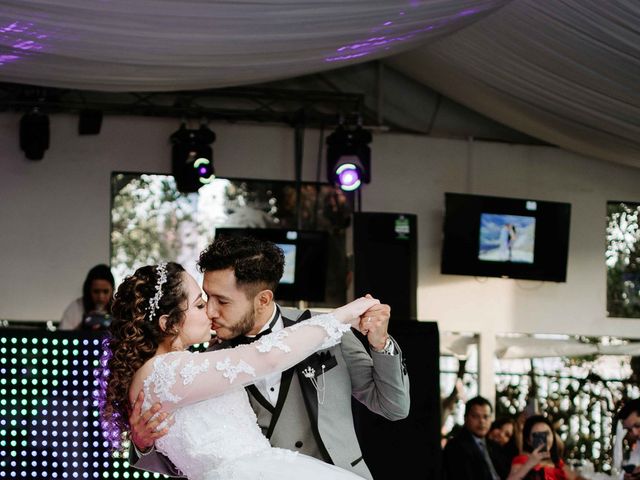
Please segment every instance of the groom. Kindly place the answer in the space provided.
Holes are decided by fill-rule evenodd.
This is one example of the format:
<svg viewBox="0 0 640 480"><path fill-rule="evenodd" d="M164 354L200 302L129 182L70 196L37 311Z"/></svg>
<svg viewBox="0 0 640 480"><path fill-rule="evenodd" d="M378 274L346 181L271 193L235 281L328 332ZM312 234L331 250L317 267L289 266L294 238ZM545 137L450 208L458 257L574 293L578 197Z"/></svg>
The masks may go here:
<svg viewBox="0 0 640 480"><path fill-rule="evenodd" d="M263 432L273 446L297 451L339 466L365 478L372 478L363 458L355 433L351 407L351 395L372 411L390 420L404 419L409 413L409 379L403 366L400 348L387 333L390 310L388 305L381 304L373 307L361 317L360 331L367 336L370 354L351 331L344 335L340 344L316 353L285 372L262 379L247 388L250 400ZM274 292L283 273L284 257L280 248L272 243L246 237L219 237L201 254L198 265L204 274L203 289L207 295L207 314L220 342L211 349L226 348L253 341L263 334L278 330L310 316L309 312L282 308L274 302ZM168 460L152 448L154 440L165 434L169 427L157 431L157 427L166 417L158 403L146 412L141 412L142 392L135 403L130 418L131 436L138 452L131 451L131 464L138 468L175 476L181 475Z"/></svg>

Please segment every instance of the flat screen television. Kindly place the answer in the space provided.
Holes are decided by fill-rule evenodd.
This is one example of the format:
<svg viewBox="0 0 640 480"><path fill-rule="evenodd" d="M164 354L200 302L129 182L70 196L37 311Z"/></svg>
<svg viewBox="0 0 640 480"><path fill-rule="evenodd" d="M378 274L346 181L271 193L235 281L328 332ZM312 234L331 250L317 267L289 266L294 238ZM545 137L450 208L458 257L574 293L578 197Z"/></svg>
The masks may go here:
<svg viewBox="0 0 640 480"><path fill-rule="evenodd" d="M259 239L271 241L276 244L283 250L285 257L284 273L275 293L275 300L324 302L328 259L328 234L324 231L315 231L265 228L223 228L215 228L215 236L230 235L252 236Z"/></svg>
<svg viewBox="0 0 640 480"><path fill-rule="evenodd" d="M486 196L446 192L445 197L445 208L441 265L441 273L448 274L495 277L562 282L566 280L571 205L566 203L516 198Z"/></svg>

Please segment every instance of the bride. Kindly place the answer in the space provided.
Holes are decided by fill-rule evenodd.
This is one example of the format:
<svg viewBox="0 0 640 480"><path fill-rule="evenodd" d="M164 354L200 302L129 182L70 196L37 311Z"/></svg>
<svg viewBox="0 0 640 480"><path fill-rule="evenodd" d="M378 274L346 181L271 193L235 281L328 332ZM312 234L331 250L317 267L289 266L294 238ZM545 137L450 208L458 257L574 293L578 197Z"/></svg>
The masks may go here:
<svg viewBox="0 0 640 480"><path fill-rule="evenodd" d="M115 448L119 447L122 433L128 431L127 421L136 391L144 390L146 409L159 400L165 411L171 411L174 422L167 435L156 441L156 449L163 453L191 480L283 480L306 479L355 480L361 478L347 471L293 451L272 447L262 433L243 387L273 373L286 370L316 351L336 345L349 327L357 327L361 315L379 301L371 298L360 298L327 314L319 315L263 337L251 344L228 349L199 353L187 351L187 347L209 341L211 324L206 314L206 304L196 280L177 263L162 263L156 266L141 267L121 284L115 296L110 336L102 361L100 406L105 434Z"/></svg>

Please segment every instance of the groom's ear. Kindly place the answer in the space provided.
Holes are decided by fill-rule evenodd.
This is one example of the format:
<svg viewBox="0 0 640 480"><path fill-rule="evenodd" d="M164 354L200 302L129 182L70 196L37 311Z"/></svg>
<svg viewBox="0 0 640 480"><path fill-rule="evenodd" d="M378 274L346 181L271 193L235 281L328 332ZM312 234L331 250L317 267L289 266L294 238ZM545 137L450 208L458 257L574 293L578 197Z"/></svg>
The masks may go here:
<svg viewBox="0 0 640 480"><path fill-rule="evenodd" d="M270 289L266 289L259 292L254 299L254 305L256 309L261 309L265 308L270 305L273 300L274 296L273 291L269 290Z"/></svg>

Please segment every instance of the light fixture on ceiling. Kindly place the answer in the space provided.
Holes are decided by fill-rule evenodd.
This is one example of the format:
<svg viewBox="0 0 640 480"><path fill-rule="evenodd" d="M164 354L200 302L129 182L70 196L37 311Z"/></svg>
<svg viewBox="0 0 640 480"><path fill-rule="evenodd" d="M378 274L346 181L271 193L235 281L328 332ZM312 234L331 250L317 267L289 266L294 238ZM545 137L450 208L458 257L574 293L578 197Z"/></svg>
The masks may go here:
<svg viewBox="0 0 640 480"><path fill-rule="evenodd" d="M351 128L341 124L326 138L327 150L327 178L329 182L338 185L343 191L354 191L358 189L365 183L370 183L371 177L370 167L371 153L369 146L372 140L372 135L369 130L363 129L361 125Z"/></svg>
<svg viewBox="0 0 640 480"><path fill-rule="evenodd" d="M185 193L197 192L201 187L212 182L215 177L213 159L213 151L211 145L216 139L216 134L203 123L198 129L188 129L184 121L178 130L171 135L170 140L173 145L172 150L172 173L176 181L178 191Z"/></svg>

